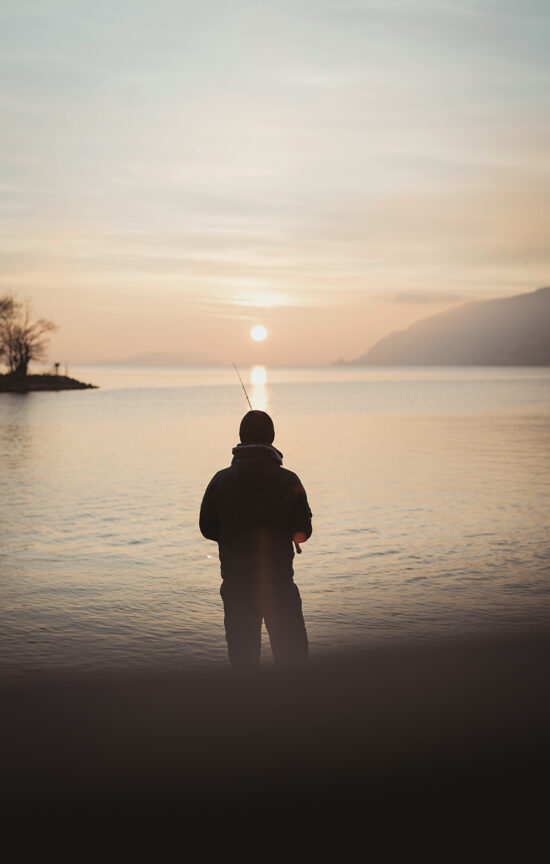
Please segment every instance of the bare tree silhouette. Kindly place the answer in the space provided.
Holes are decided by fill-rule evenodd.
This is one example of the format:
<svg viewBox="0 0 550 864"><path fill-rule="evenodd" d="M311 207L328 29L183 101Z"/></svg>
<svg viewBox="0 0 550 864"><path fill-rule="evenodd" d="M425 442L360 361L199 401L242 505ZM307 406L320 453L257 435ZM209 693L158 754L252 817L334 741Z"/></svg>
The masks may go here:
<svg viewBox="0 0 550 864"><path fill-rule="evenodd" d="M50 334L57 329L57 325L47 319L41 318L33 320L32 303L28 300L20 301L11 293L0 298L0 356L5 358L11 372L20 375L26 375L30 360L41 360L45 359Z"/></svg>

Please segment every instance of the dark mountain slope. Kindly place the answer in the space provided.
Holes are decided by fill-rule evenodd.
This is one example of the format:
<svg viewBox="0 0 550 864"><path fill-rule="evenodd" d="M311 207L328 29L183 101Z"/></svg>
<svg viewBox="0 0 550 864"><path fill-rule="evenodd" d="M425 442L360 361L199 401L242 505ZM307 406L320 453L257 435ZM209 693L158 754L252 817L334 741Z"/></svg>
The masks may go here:
<svg viewBox="0 0 550 864"><path fill-rule="evenodd" d="M533 292L512 297L471 303L421 320L405 330L395 332L380 340L355 362L360 364L379 365L550 365L550 286Z"/></svg>

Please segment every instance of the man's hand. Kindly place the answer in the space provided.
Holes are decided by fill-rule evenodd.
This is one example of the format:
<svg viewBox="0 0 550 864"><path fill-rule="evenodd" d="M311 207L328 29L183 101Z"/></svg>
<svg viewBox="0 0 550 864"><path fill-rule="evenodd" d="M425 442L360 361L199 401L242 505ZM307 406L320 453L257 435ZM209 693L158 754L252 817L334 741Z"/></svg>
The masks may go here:
<svg viewBox="0 0 550 864"><path fill-rule="evenodd" d="M295 533L294 533L292 538L295 544L302 544L306 542L307 540L305 533L301 532L297 532Z"/></svg>

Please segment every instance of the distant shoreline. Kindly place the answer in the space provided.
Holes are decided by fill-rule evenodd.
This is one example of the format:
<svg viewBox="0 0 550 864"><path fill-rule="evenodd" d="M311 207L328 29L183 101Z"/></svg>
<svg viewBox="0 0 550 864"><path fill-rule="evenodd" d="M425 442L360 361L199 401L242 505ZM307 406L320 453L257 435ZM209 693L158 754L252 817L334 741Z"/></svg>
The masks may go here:
<svg viewBox="0 0 550 864"><path fill-rule="evenodd" d="M8 392L21 393L51 391L93 389L97 389L97 385L82 382L68 376L43 373L41 374L18 375L14 373L8 373L6 374L0 374L0 392Z"/></svg>

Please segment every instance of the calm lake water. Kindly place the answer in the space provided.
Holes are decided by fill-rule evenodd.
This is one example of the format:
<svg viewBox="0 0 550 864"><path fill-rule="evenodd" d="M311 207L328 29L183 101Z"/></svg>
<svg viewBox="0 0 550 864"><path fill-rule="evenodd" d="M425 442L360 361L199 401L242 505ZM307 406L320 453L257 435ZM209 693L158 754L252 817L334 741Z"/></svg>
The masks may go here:
<svg viewBox="0 0 550 864"><path fill-rule="evenodd" d="M314 534L295 564L313 656L364 645L547 627L550 621L550 369L375 369L341 367L321 369L266 369L267 383L250 383L250 369L241 369L254 406L272 413L285 466L299 474L306 488L313 513ZM197 515L205 486L216 470L229 464L246 401L233 369L72 368L72 375L100 385L100 390L56 393L0 394L0 663L3 676L58 670L98 671L164 669L227 665L216 545L200 537ZM267 640L262 655L270 662Z"/></svg>

